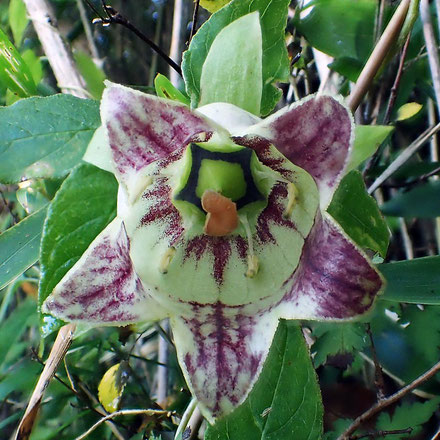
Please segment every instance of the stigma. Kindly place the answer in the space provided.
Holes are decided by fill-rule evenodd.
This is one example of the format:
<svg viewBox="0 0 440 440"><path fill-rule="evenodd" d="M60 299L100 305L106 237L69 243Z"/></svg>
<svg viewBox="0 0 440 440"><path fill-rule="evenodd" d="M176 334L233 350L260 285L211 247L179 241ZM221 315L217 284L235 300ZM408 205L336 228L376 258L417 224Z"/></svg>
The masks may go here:
<svg viewBox="0 0 440 440"><path fill-rule="evenodd" d="M233 232L237 228L239 221L236 204L230 199L212 190L205 190L201 199L202 208L207 213L203 231L206 235L219 237L227 235Z"/></svg>

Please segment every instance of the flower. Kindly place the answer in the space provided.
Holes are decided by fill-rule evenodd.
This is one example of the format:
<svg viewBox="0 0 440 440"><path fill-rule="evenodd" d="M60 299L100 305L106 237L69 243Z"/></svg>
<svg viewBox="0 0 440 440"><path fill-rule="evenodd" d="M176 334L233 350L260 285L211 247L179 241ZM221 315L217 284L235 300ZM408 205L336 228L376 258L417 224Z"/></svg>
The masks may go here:
<svg viewBox="0 0 440 440"><path fill-rule="evenodd" d="M122 86L109 83L103 97L101 110L105 143L89 149L86 159L114 173L119 182L117 217L96 238L81 258L59 283L43 305L43 311L67 321L104 325L124 325L136 322L170 318L179 361L191 391L197 398L203 414L212 422L243 402L259 375L280 318L334 320L351 318L369 309L383 284L381 276L360 250L325 211L335 189L344 173L353 140L353 121L349 111L336 97L317 95L311 96L262 120L230 104L210 104L193 111L182 104L148 95Z"/></svg>

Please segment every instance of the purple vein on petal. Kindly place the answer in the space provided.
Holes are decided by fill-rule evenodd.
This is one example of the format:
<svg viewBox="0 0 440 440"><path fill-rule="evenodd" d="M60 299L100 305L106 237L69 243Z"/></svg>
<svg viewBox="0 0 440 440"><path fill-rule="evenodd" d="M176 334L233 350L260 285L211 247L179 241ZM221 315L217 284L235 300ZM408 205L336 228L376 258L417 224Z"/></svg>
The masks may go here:
<svg viewBox="0 0 440 440"><path fill-rule="evenodd" d="M232 247L234 244L239 256L242 260L246 260L248 247L245 239L240 236L214 237L204 235L200 235L191 239L186 243L184 260L193 258L197 262L207 253L213 256L213 265L212 274L218 286L222 286L224 279L224 273L232 255Z"/></svg>
<svg viewBox="0 0 440 440"><path fill-rule="evenodd" d="M172 203L170 198L171 188L166 182L167 178L156 178L155 184L151 185L143 194L141 197L149 201L150 207L141 219L140 223L140 227L149 225L153 223L162 223L166 225L163 232L163 236L157 238L166 238L169 242L171 247L177 242L184 232L181 218L179 213Z"/></svg>
<svg viewBox="0 0 440 440"><path fill-rule="evenodd" d="M185 146L188 139L202 132L212 132L212 127L205 119L198 115L182 104L141 93L129 88L112 85L106 89L103 100L102 109L103 121L108 131L110 144L117 171L122 179L125 174L139 171L153 161L164 158L177 149Z"/></svg>
<svg viewBox="0 0 440 440"><path fill-rule="evenodd" d="M343 233L329 217L322 217L319 213L315 224L305 243L299 266L293 275L293 286L284 299L284 317L342 319L365 313L371 306L377 294L383 286L383 281L380 275L352 241L346 237ZM313 304L313 310L297 310L300 305Z"/></svg>
<svg viewBox="0 0 440 440"><path fill-rule="evenodd" d="M214 418L219 416L237 406L244 400L257 377L268 351L277 323L276 318L266 322L264 318L264 313L245 314L242 307L229 307L219 302L211 305L193 304L193 312L190 317L184 317L174 322L174 338L191 337L191 343L185 345L192 348L180 353L190 383L198 399Z"/></svg>
<svg viewBox="0 0 440 440"><path fill-rule="evenodd" d="M349 110L336 99L330 96L313 96L294 105L288 110L282 110L251 128L250 131L258 135L265 137L275 145L291 162L307 171L315 180L320 190L325 207L330 199L331 195L339 181L347 163L353 137L354 124Z"/></svg>
<svg viewBox="0 0 440 440"><path fill-rule="evenodd" d="M152 300L144 290L140 280L134 271L129 253L130 247L123 223L119 219L115 219L92 243L87 251L56 287L54 291L45 304L45 309L50 313L65 320L95 323L99 322L115 324L142 321L146 319L142 314L146 303Z"/></svg>

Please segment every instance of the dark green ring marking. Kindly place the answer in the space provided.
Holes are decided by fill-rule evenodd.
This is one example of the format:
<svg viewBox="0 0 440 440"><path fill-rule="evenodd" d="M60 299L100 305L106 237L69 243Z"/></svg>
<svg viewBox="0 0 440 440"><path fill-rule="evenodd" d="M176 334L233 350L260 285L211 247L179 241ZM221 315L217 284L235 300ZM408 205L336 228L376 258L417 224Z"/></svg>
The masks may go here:
<svg viewBox="0 0 440 440"><path fill-rule="evenodd" d="M192 159L192 167L187 181L183 189L173 197L176 200L180 200L188 202L198 207L203 211L200 198L196 195L196 189L198 184L200 167L203 159L215 160L219 160L230 163L236 163L240 165L242 169L244 178L246 185L246 194L235 202L238 209L254 202L267 200L266 198L259 190L255 184L252 174L250 166L253 151L246 147L238 151L232 152L215 152L204 149L192 142L190 148Z"/></svg>

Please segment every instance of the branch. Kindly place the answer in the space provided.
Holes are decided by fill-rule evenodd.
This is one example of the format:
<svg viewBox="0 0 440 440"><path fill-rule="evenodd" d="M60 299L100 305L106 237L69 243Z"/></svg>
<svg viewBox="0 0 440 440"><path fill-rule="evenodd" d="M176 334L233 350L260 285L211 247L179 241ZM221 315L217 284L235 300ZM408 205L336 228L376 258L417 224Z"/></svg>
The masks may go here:
<svg viewBox="0 0 440 440"><path fill-rule="evenodd" d="M63 40L58 29L56 20L50 6L46 0L24 0L29 15L42 46L50 64L59 87L63 93L70 94L82 98L87 98L89 95L85 88L85 82L78 70L70 50Z"/></svg>
<svg viewBox="0 0 440 440"><path fill-rule="evenodd" d="M337 440L350 440L350 436L359 428L359 426L376 414L392 404L397 402L407 394L428 380L440 370L440 362L437 362L431 369L427 371L412 382L387 398L380 400L368 410L355 419L351 425L339 436Z"/></svg>
<svg viewBox="0 0 440 440"><path fill-rule="evenodd" d="M412 428L407 428L405 429L400 429L384 431L377 431L359 435L352 436L351 435L350 440L359 440L365 438L376 439L381 437L385 437L389 435L406 434L411 434L413 430Z"/></svg>
<svg viewBox="0 0 440 440"><path fill-rule="evenodd" d="M364 67L347 102L348 106L352 111L354 113L368 90L375 76L396 40L397 40L407 15L410 3L410 0L402 0L399 6L390 21Z"/></svg>

